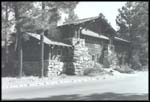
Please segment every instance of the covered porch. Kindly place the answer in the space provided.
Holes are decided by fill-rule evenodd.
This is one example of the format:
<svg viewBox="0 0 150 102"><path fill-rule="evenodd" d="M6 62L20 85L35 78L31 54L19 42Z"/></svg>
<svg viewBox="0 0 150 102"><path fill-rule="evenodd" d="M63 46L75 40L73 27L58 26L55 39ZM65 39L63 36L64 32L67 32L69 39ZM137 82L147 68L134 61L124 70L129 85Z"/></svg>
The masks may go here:
<svg viewBox="0 0 150 102"><path fill-rule="evenodd" d="M43 41L44 43L44 76L48 76L48 77L52 76L56 76L62 73L63 73L63 64L69 60L66 59L70 59L68 53L72 50L72 46L61 42L55 41L54 41L50 39L45 36L44 37ZM40 64L41 61L40 56L41 56L40 49L40 34L32 33L26 33L26 34L29 38L28 40L23 43L23 71L24 75L30 75L39 76L40 74L41 69Z"/></svg>

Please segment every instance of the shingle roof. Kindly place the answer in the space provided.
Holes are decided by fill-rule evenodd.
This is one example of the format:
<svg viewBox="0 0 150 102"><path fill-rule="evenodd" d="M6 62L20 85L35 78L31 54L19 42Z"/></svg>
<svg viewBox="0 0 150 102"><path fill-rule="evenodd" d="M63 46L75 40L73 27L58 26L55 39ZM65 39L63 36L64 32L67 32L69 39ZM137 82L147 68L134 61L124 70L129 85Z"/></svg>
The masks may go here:
<svg viewBox="0 0 150 102"><path fill-rule="evenodd" d="M103 35L99 35L99 34L87 29L84 29L81 31L83 35L86 35L98 38L109 40L109 38Z"/></svg>
<svg viewBox="0 0 150 102"><path fill-rule="evenodd" d="M61 42L53 41L48 38L45 36L44 36L43 40L45 44L54 45L65 46L70 47L72 46ZM26 35L27 34L39 40L40 40L40 35L35 33L28 33L27 31Z"/></svg>
<svg viewBox="0 0 150 102"><path fill-rule="evenodd" d="M81 19L68 22L64 23L63 24L58 26L58 27L61 26L73 24L78 24L83 23L89 21L94 20L100 17L98 15L97 17L93 17Z"/></svg>
<svg viewBox="0 0 150 102"><path fill-rule="evenodd" d="M83 35L85 35L95 37L97 38L109 40L109 37L102 35L99 34L87 29L84 29L81 31ZM114 37L115 41L116 40L127 42L131 42L130 41L123 39L119 37Z"/></svg>
<svg viewBox="0 0 150 102"><path fill-rule="evenodd" d="M71 24L76 25L81 24L86 22L91 21L98 19L101 19L103 22L104 23L108 26L110 27L113 32L113 33L117 33L116 32L112 26L107 22L105 18L101 18L101 16L95 16L97 17L93 17L81 19L68 22L65 23L57 26L58 27L63 27L67 25L73 25Z"/></svg>
<svg viewBox="0 0 150 102"><path fill-rule="evenodd" d="M130 41L117 37L114 38L117 40L118 40L126 42L130 42Z"/></svg>

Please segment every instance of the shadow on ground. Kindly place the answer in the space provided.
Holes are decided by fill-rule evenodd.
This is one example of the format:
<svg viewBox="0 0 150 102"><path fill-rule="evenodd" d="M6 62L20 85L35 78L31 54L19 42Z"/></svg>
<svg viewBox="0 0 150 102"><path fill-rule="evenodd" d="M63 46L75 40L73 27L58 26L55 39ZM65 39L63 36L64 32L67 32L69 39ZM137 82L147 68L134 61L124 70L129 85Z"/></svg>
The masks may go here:
<svg viewBox="0 0 150 102"><path fill-rule="evenodd" d="M85 96L80 96L79 94L69 95L63 95L53 96L42 98L36 98L30 100L148 100L148 94L137 95L135 94L136 95L126 94L111 93L103 93L101 94L93 94Z"/></svg>

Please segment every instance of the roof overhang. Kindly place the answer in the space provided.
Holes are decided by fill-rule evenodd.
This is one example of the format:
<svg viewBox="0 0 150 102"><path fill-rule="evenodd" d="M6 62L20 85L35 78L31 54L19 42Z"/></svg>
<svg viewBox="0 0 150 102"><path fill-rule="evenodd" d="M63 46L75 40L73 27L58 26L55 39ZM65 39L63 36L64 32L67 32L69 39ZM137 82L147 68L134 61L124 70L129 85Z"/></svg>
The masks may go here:
<svg viewBox="0 0 150 102"><path fill-rule="evenodd" d="M89 36L102 39L109 40L110 38L101 34L99 34L88 29L82 29L81 31L83 35ZM130 43L130 41L124 39L119 37L114 37L114 39L120 41Z"/></svg>
<svg viewBox="0 0 150 102"><path fill-rule="evenodd" d="M125 42L130 43L130 41L117 37L113 37L116 39L114 40L117 40Z"/></svg>
<svg viewBox="0 0 150 102"><path fill-rule="evenodd" d="M43 40L45 44L52 45L64 46L68 47L72 47L72 46L61 42L53 41L48 38L45 36L44 36ZM26 32L27 35L28 33L28 35L33 37L39 40L40 40L40 35L39 34Z"/></svg>
<svg viewBox="0 0 150 102"><path fill-rule="evenodd" d="M108 40L110 39L106 36L102 35L101 35L90 30L86 29L82 29L82 31L81 31L83 35L85 35L98 38Z"/></svg>

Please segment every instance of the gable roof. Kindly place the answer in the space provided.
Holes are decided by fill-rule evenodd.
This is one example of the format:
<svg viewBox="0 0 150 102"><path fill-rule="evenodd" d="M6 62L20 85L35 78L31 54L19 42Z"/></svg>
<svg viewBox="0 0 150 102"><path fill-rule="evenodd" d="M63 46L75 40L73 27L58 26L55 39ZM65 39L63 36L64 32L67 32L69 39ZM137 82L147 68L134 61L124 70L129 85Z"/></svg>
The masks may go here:
<svg viewBox="0 0 150 102"><path fill-rule="evenodd" d="M108 25L111 29L111 31L112 29L114 33L117 34L117 33L109 23L104 19L99 16L95 16L97 17L93 17L81 19L68 22L67 22L63 24L58 26L59 27L61 27L69 25L76 25L84 23L90 21L98 19L102 19L106 25ZM99 35L99 34L94 32L90 30L87 30L83 29L82 32L83 35L86 35L99 38L108 40L110 38L108 37L103 35ZM114 39L118 41L128 42L129 44L130 41L123 39L119 37L116 36L118 35L115 35Z"/></svg>
<svg viewBox="0 0 150 102"><path fill-rule="evenodd" d="M91 22L93 21L96 22L94 21L100 19L100 22L101 20L106 27L107 25L107 30L109 27L109 31L110 29L113 35L114 33L116 36L117 33L113 27L107 22L107 20L99 15L100 16L86 18L82 19L80 19L68 22L65 23L57 26L58 28L67 26L72 25L79 25L87 22Z"/></svg>
<svg viewBox="0 0 150 102"><path fill-rule="evenodd" d="M72 47L72 46L61 42L53 41L48 38L45 36L44 36L43 40L45 44L53 45L64 46L68 47ZM40 35L35 33L30 33L26 32L27 35L28 33L28 35L33 37L39 40L40 40Z"/></svg>

